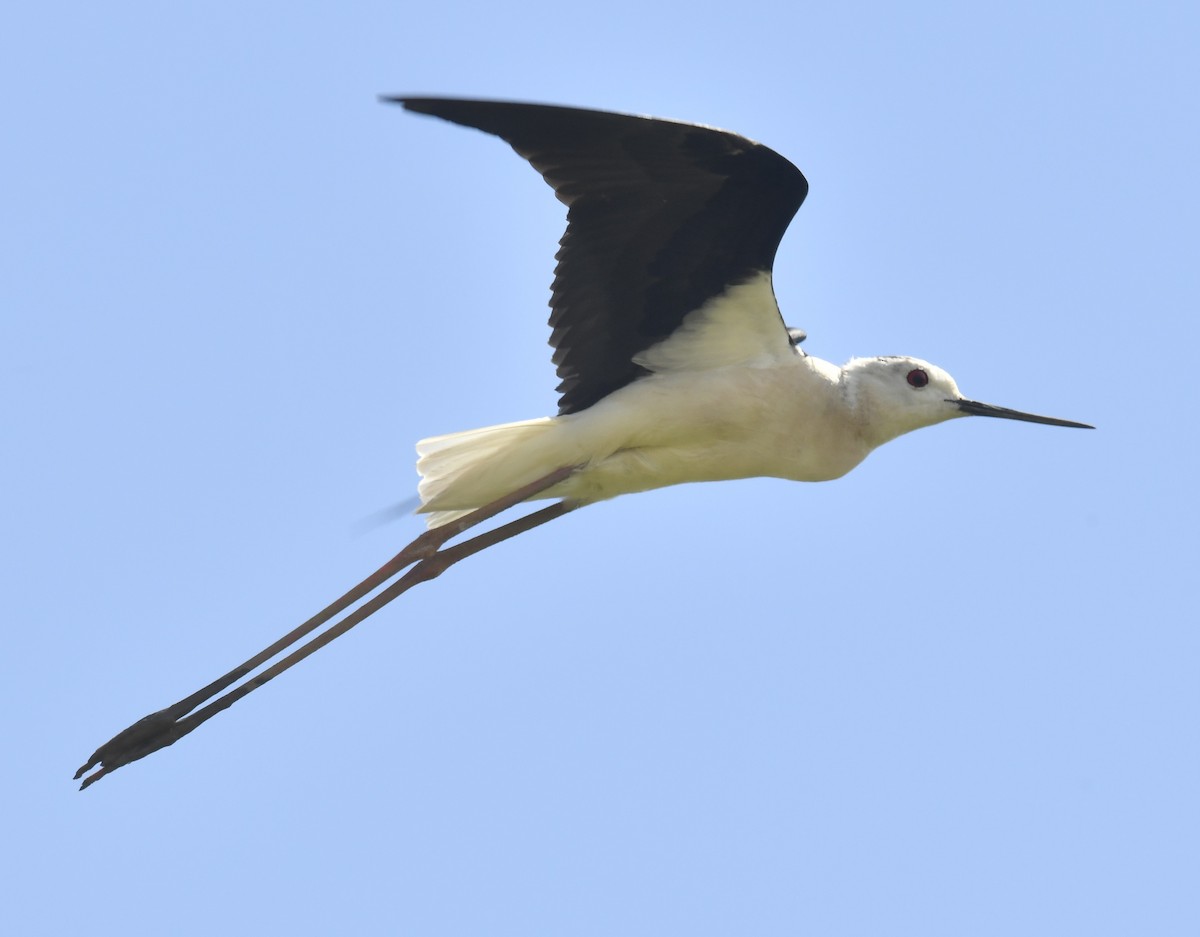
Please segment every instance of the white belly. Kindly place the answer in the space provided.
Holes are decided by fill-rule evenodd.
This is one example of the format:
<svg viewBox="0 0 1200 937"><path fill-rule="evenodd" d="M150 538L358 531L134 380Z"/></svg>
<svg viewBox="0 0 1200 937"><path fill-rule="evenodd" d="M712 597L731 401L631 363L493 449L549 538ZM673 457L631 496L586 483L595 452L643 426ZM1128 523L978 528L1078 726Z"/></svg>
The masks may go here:
<svg viewBox="0 0 1200 937"><path fill-rule="evenodd" d="M767 476L806 481L826 480L844 475L870 452L849 416L839 383L841 370L819 359L797 356L770 367L733 367L649 375L619 390L583 412L492 427L423 440L418 446L422 511L433 512L432 525L492 501L563 466L576 464L582 468L566 481L539 496L589 502L680 483Z"/></svg>

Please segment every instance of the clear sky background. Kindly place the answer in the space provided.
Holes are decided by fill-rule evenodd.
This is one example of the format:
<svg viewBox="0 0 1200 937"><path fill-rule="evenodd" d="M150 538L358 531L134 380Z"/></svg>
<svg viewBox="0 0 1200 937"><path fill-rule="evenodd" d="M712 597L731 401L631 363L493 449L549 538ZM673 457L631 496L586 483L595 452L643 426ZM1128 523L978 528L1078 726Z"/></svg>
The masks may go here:
<svg viewBox="0 0 1200 937"><path fill-rule="evenodd" d="M1196 373L1198 282L1197 14L1192 3L464 3L22 4L9 10L0 43L0 266L4 647L0 688L5 816L0 866L6 927L22 934L794 935L1194 935L1200 932L1200 635L1197 628ZM379 105L376 94L405 92L509 97L650 113L729 127L777 148L807 173L812 192L778 254L776 288L786 315L821 358L908 352L947 367L972 398L1098 424L1095 433L989 420L958 420L890 443L844 480L814 486L771 480L679 487L592 507L457 567L172 747L77 794L70 776L96 746L137 717L179 699L284 632L381 563L421 528L412 518L362 530L361 519L414 493L412 443L422 436L554 412L545 300L564 211L533 171L495 139Z"/></svg>

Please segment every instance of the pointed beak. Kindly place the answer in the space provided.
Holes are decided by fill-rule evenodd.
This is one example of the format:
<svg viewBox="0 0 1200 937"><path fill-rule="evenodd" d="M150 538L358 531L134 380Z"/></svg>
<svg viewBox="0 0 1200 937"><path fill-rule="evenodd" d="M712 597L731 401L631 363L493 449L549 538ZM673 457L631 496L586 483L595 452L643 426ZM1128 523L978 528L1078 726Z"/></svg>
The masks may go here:
<svg viewBox="0 0 1200 937"><path fill-rule="evenodd" d="M960 410L969 415L984 416L1023 421L1057 426L1094 429L1091 425L1067 420L1033 414L979 402L962 399L946 401L957 405Z"/></svg>

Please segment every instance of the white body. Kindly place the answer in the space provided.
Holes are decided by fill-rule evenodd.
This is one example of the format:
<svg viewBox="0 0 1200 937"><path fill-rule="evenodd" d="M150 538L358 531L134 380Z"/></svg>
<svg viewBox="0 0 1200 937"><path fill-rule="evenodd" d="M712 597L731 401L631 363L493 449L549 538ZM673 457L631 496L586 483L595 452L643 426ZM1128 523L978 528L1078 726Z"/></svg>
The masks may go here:
<svg viewBox="0 0 1200 937"><path fill-rule="evenodd" d="M634 360L652 372L578 413L501 425L425 439L417 444L422 512L430 512L429 524L434 527L490 502L565 465L583 466L563 483L539 496L586 503L678 483L766 476L815 482L839 477L858 465L873 448L907 431L962 415L946 402L961 397L952 379L941 369L912 358L854 359L843 368L800 353L787 339L767 273L729 291L688 316L681 328ZM916 367L928 372L929 386L911 388L903 378Z"/></svg>

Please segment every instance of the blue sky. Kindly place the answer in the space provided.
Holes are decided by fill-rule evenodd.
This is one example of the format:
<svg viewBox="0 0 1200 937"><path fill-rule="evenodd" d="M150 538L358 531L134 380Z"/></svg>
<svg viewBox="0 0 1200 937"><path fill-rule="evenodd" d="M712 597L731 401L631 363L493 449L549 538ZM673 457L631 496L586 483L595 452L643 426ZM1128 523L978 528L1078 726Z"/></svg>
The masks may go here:
<svg viewBox="0 0 1200 937"><path fill-rule="evenodd" d="M0 229L6 633L2 678L5 915L25 934L329 933L450 935L879 934L1196 934L1199 930L1197 538L1194 353L1197 343L1197 12L1187 4L637 4L480 6L450 3L41 4L10 10L0 48L5 121ZM912 353L948 368L969 397L1097 424L1095 433L972 419L924 430L885 446L845 479L815 486L766 480L672 488L589 508L454 568L178 744L78 795L70 776L96 745L137 717L180 698L286 631L378 565L420 529L412 518L363 531L360 520L413 494L412 443L423 436L554 411L545 299L564 211L533 172L496 140L377 104L377 93L476 94L621 109L725 126L771 145L805 170L812 192L780 250L775 287L785 314L819 357Z"/></svg>

